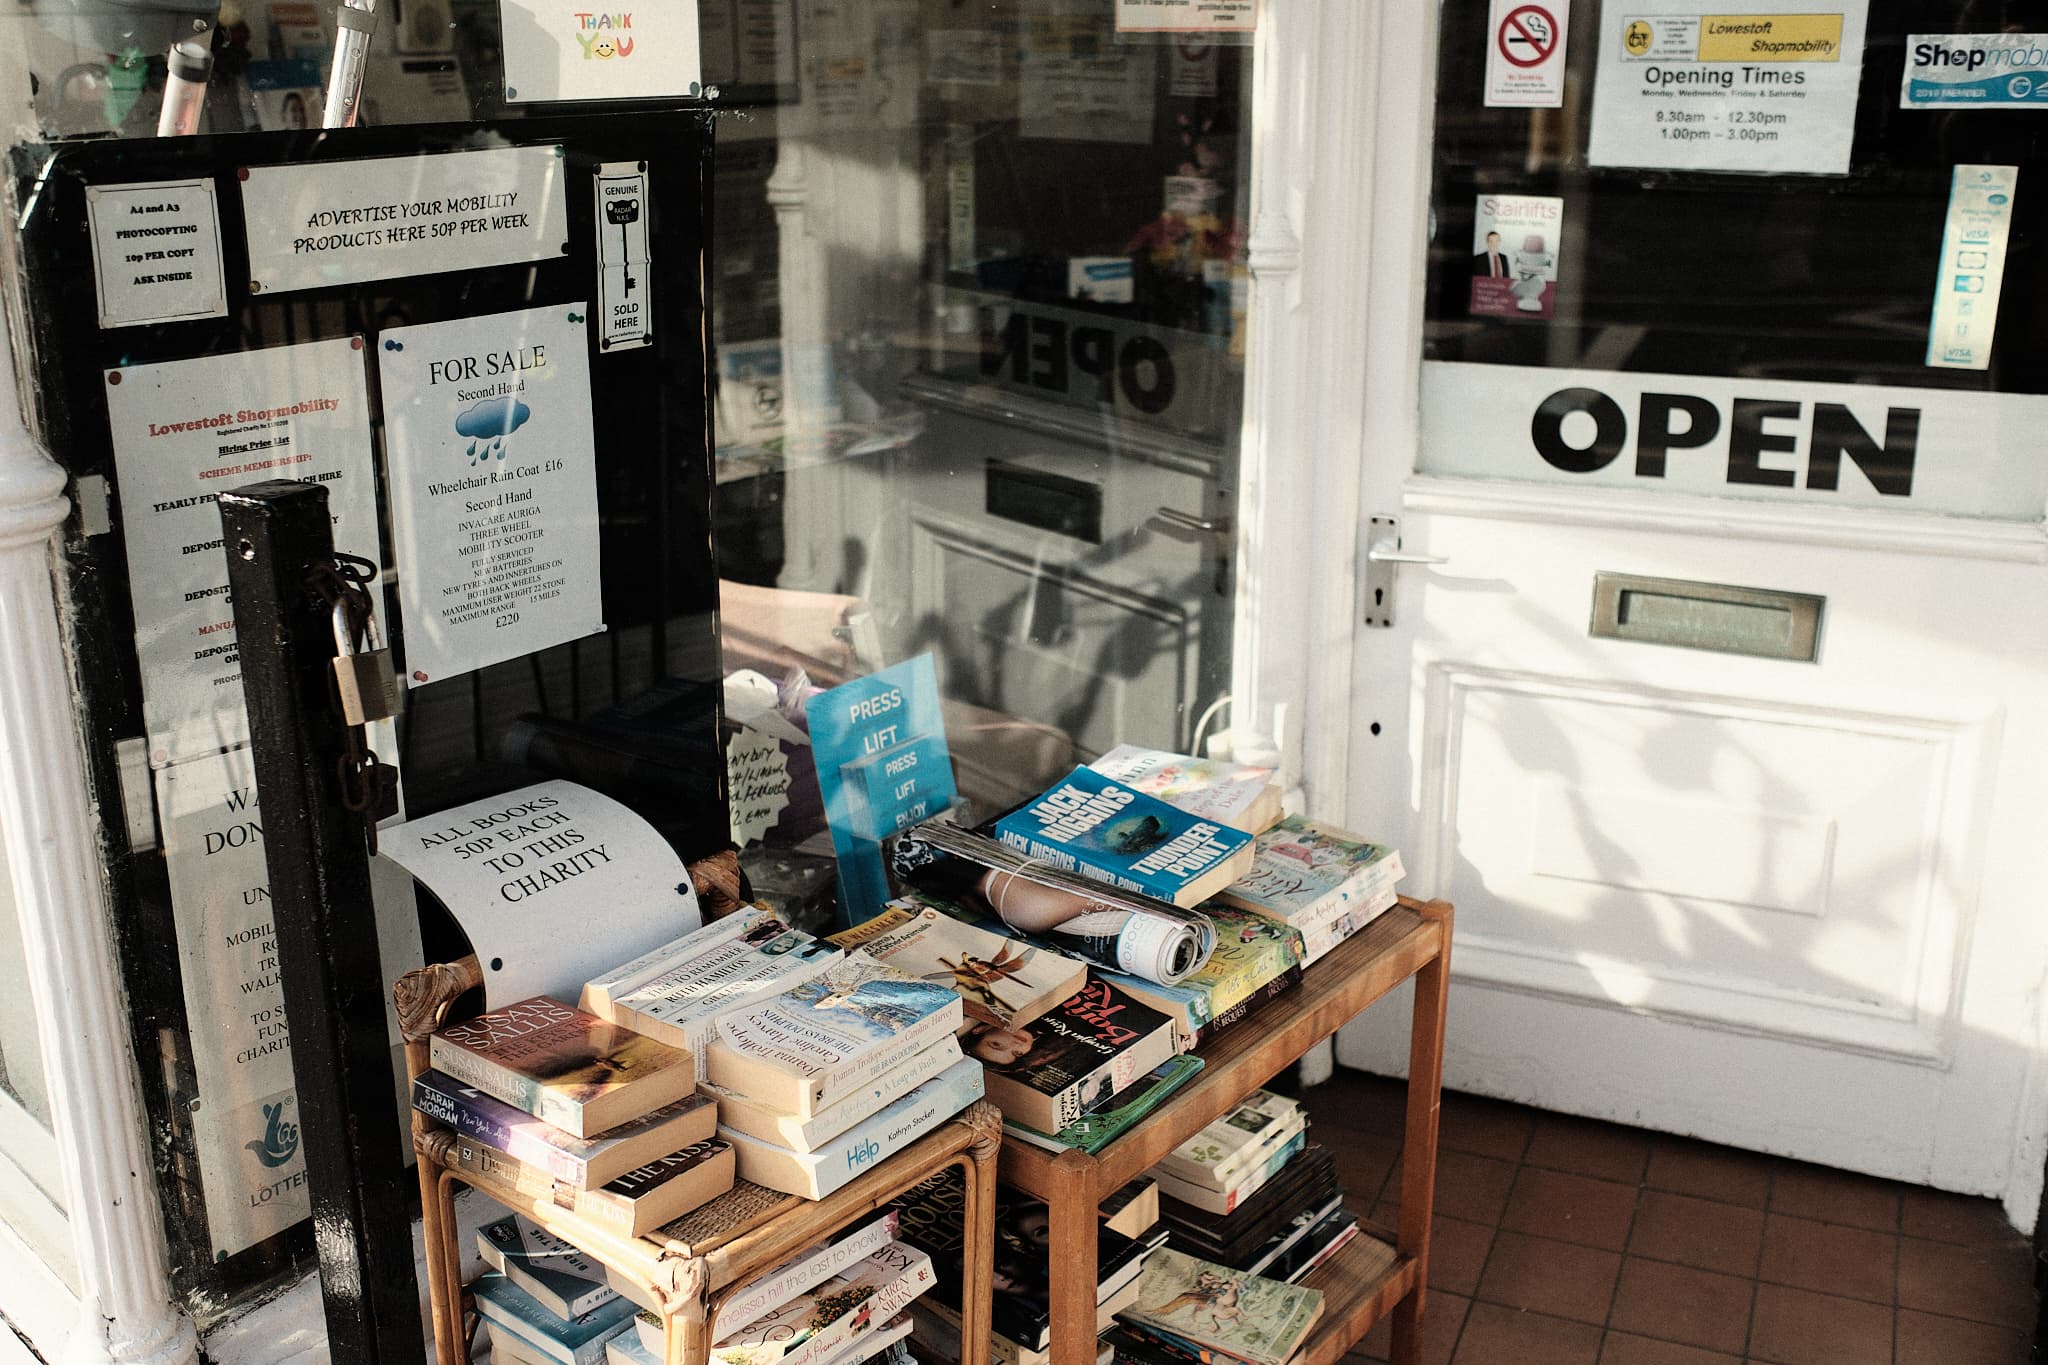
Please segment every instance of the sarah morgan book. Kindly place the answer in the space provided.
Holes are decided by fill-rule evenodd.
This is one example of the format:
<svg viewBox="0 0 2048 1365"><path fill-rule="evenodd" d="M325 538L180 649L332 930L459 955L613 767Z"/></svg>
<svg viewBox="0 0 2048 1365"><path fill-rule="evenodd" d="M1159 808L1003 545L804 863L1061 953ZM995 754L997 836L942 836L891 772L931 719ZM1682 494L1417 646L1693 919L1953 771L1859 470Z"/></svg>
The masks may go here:
<svg viewBox="0 0 2048 1365"><path fill-rule="evenodd" d="M709 1097L691 1095L593 1138L579 1138L436 1071L428 1070L414 1079L412 1105L424 1115L544 1173L550 1179L578 1190L602 1185L651 1160L711 1137L717 1122L717 1105Z"/></svg>
<svg viewBox="0 0 2048 1365"><path fill-rule="evenodd" d="M1078 767L1057 786L996 821L996 836L1011 848L1057 867L1116 887L1140 892L1183 908L1192 907L1239 878L1251 867L1252 837L1217 821L1198 818L1088 768Z"/></svg>
<svg viewBox="0 0 2048 1365"><path fill-rule="evenodd" d="M531 998L436 1032L431 1039L430 1064L435 1069L578 1137L589 1137L646 1114L691 1093L696 1078L692 1055L543 996Z"/></svg>

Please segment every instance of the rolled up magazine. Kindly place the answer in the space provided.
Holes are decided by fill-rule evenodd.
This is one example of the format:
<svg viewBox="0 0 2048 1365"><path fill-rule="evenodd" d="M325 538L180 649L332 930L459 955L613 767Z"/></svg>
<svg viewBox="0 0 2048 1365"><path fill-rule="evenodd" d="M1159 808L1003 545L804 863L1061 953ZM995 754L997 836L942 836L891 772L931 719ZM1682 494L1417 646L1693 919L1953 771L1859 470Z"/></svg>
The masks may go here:
<svg viewBox="0 0 2048 1365"><path fill-rule="evenodd" d="M1201 913L1066 872L990 838L943 821L928 821L896 836L890 856L896 874L910 881L950 857L983 869L978 888L1006 925L1035 936L1064 953L1162 984L1176 984L1206 964L1216 942L1213 924Z"/></svg>

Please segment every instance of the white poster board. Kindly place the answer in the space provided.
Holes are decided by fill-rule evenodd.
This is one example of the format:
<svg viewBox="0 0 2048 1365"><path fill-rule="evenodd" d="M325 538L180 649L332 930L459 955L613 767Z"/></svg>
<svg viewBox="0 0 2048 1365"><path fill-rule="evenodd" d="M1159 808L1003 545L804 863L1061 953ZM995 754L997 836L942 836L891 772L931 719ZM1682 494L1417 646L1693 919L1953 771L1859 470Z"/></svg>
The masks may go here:
<svg viewBox="0 0 2048 1365"><path fill-rule="evenodd" d="M592 5L586 0L499 0L507 103L690 97L698 92L701 76L697 0L643 0L630 8Z"/></svg>
<svg viewBox="0 0 2048 1365"><path fill-rule="evenodd" d="M1116 31L1120 34L1211 34L1222 33L1251 34L1256 28L1259 0L1116 0Z"/></svg>
<svg viewBox="0 0 2048 1365"><path fill-rule="evenodd" d="M375 559L379 544L365 370L361 338L344 338L109 370L103 376L121 499L151 762L156 767L242 742L248 737L216 496L221 492L275 477L322 483L328 488L337 549Z"/></svg>
<svg viewBox="0 0 2048 1365"><path fill-rule="evenodd" d="M571 304L385 330L378 345L407 680L415 687L512 659L603 630L586 303Z"/></svg>
<svg viewBox="0 0 2048 1365"><path fill-rule="evenodd" d="M587 788L559 779L428 816L379 833L380 859L396 863L437 896L461 925L481 963L488 1009L546 993L574 1004L584 981L700 926L702 914L683 864L666 840L628 807Z"/></svg>
<svg viewBox="0 0 2048 1365"><path fill-rule="evenodd" d="M298 1127L298 1108L252 757L244 747L164 768L157 775L157 796L198 1097L192 1116L212 1248L217 1256L234 1254L308 1216L310 1205ZM389 978L420 963L421 947L410 887L396 869L372 867L380 957ZM386 992L386 1026L391 1040L394 1094L402 1083L403 1063L395 1012ZM373 734L373 747L394 753L387 728L381 744Z"/></svg>
<svg viewBox="0 0 2048 1365"><path fill-rule="evenodd" d="M93 244L101 328L225 316L227 311L217 210L213 183L209 178L112 186L88 186L85 193Z"/></svg>
<svg viewBox="0 0 2048 1365"><path fill-rule="evenodd" d="M243 197L252 292L271 294L559 258L568 250L565 171L559 144L341 161L305 162L243 168Z"/></svg>
<svg viewBox="0 0 2048 1365"><path fill-rule="evenodd" d="M1603 11L1587 162L1592 165L1768 174L1786 172L1840 175L1848 172L1863 54L1867 0L1789 0L1704 6L1696 0L1638 0Z"/></svg>
<svg viewBox="0 0 2048 1365"><path fill-rule="evenodd" d="M1568 0L1491 0L1487 33L1485 106L1492 107L1559 108L1563 103L1569 15Z"/></svg>
<svg viewBox="0 0 2048 1365"><path fill-rule="evenodd" d="M1025 22L1019 84L1020 135L1027 138L1143 144L1153 141L1156 104L1157 47L1102 42L1100 6L1078 5L1069 0L1050 13L1034 14Z"/></svg>

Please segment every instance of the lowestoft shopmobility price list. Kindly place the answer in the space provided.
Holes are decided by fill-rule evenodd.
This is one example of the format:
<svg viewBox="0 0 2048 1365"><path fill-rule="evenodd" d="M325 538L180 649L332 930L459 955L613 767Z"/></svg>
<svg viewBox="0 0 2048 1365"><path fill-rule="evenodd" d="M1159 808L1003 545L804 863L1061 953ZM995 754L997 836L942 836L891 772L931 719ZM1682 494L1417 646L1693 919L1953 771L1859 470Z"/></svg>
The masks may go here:
<svg viewBox="0 0 2048 1365"><path fill-rule="evenodd" d="M570 304L387 330L377 339L409 685L420 687L602 631L598 513L585 303Z"/></svg>
<svg viewBox="0 0 2048 1365"><path fill-rule="evenodd" d="M240 743L249 737L216 495L245 485L279 477L326 485L337 548L375 560L379 552L365 367L359 338L347 337L299 345L111 369L103 377L119 483L151 763L157 767Z"/></svg>

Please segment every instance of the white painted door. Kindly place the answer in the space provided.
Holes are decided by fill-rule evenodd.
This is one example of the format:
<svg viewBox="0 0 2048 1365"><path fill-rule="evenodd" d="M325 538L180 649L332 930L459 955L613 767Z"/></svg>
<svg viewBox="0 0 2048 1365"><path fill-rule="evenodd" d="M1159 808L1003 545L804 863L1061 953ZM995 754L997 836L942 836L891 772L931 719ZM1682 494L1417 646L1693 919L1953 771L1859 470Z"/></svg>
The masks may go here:
<svg viewBox="0 0 2048 1365"><path fill-rule="evenodd" d="M1362 519L1397 516L1404 551L1445 561L1404 567L1356 637L1347 819L1403 847L1411 889L1457 905L1447 1086L2003 1199L2017 1222L2031 1224L2042 1173L2041 1034L2048 844L2048 574L2038 436L2047 412L2026 307L2007 311L1988 374L1921 366L1952 160L2010 155L1997 127L1956 123L1957 145L1929 148L1898 105L1903 42L1872 32L1859 104L1856 183L1642 171L1622 176L1583 164L1601 7L1572 7L1572 82L1565 110L1539 115L1481 107L1485 3L1448 0L1438 89L1429 89L1434 15L1385 13L1375 203ZM1474 313L1465 293L1479 193L1538 194L1563 201L1553 315L1546 321ZM1710 603L1712 584L1820 597L1817 655L1810 663L1594 634L1596 577L1606 572L1680 581L1627 594L1622 632L1781 640L1788 618L1773 605ZM1392 1015L1346 1030L1340 1062L1397 1073L1406 1054ZM1723 254L1699 266L1692 304L1674 308L1665 283L1691 224L1722 225ZM1863 194L1864 217L1896 231L1829 237L1840 194ZM1844 278L1830 260L1883 242L1891 253ZM2016 156L2022 184L2048 182L2048 165ZM1863 314L1843 304L1869 279Z"/></svg>

